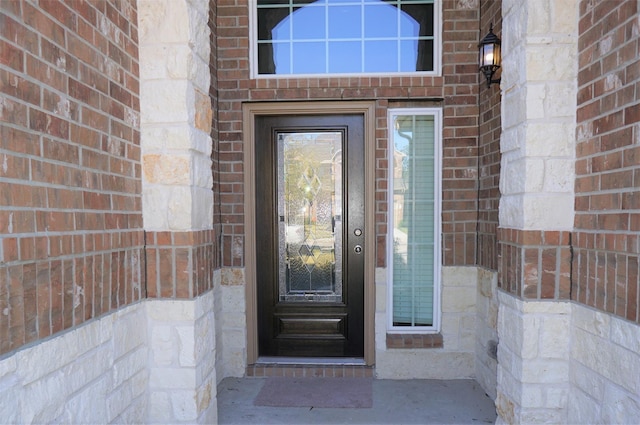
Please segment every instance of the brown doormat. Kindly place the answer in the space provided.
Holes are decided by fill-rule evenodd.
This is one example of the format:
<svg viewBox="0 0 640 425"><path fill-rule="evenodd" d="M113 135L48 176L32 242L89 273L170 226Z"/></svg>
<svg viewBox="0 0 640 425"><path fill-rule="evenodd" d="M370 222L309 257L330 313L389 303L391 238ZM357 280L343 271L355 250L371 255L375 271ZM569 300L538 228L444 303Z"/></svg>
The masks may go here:
<svg viewBox="0 0 640 425"><path fill-rule="evenodd" d="M339 408L371 408L373 404L372 399L372 379L368 378L286 378L275 377L267 379L254 401L254 405L259 406L290 407Z"/></svg>

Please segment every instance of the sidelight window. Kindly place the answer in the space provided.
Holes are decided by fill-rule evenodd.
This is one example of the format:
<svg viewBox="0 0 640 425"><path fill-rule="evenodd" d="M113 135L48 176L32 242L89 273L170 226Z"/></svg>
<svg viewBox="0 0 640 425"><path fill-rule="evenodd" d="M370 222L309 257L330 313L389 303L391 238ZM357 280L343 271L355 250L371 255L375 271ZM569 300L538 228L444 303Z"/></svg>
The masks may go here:
<svg viewBox="0 0 640 425"><path fill-rule="evenodd" d="M389 281L389 328L398 331L439 331L440 249L441 160L440 133L441 111L437 109L391 109L389 113L390 154L389 161L390 167L389 198L391 205L389 216L388 259Z"/></svg>
<svg viewBox="0 0 640 425"><path fill-rule="evenodd" d="M439 61L439 0L257 0L254 62L257 66L257 75L315 75L319 74L410 73L420 72L437 73Z"/></svg>

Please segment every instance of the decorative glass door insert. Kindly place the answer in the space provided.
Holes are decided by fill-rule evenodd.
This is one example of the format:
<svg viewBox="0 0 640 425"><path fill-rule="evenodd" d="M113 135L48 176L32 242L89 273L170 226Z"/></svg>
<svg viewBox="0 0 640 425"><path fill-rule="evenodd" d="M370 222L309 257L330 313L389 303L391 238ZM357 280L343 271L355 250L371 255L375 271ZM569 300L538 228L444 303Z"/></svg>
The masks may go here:
<svg viewBox="0 0 640 425"><path fill-rule="evenodd" d="M342 153L343 133L339 131L311 132L277 132L277 180L279 251L279 274L278 292L280 302L342 302Z"/></svg>

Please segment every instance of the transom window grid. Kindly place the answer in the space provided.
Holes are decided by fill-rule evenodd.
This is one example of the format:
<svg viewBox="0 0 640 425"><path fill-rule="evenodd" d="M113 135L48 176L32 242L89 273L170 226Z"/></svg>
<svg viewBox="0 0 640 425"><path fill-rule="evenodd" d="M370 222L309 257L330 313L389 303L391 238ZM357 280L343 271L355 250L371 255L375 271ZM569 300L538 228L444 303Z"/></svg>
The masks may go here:
<svg viewBox="0 0 640 425"><path fill-rule="evenodd" d="M253 72L255 77L287 77L292 76L409 73L439 74L440 26L439 0L263 0L258 0L253 21L256 29ZM421 16L423 23L415 21L411 16Z"/></svg>
<svg viewBox="0 0 640 425"><path fill-rule="evenodd" d="M394 109L389 111L388 120L391 137L389 159L390 169L389 196L390 202L388 246L387 250L388 278L388 329L399 333L437 333L440 329L440 297L441 255L440 251L441 219L441 109Z"/></svg>

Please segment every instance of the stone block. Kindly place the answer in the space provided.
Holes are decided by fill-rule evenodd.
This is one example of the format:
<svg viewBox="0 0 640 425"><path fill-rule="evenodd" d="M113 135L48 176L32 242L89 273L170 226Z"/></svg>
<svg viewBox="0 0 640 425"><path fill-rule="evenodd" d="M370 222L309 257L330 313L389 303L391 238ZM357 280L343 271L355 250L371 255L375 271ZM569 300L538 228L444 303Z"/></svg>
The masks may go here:
<svg viewBox="0 0 640 425"><path fill-rule="evenodd" d="M22 404L22 392L19 385L15 382L4 379L0 379L0 400L3 400L0 404L0 416L5 423L10 424L26 423L23 419L21 413L23 409Z"/></svg>
<svg viewBox="0 0 640 425"><path fill-rule="evenodd" d="M575 175L574 160L571 158L549 158L544 161L544 177L543 192L572 193L574 189Z"/></svg>
<svg viewBox="0 0 640 425"><path fill-rule="evenodd" d="M149 387L155 390L171 390L184 389L186 390L195 388L195 372L193 368L150 368Z"/></svg>
<svg viewBox="0 0 640 425"><path fill-rule="evenodd" d="M550 6L550 1L534 1L522 6L527 9L527 34L531 35L546 34L550 32L551 25Z"/></svg>
<svg viewBox="0 0 640 425"><path fill-rule="evenodd" d="M569 356L570 326L570 316L561 315L559 316L550 316L543 318L542 325L540 332L540 340L539 353L541 357L548 358L563 359L567 360Z"/></svg>
<svg viewBox="0 0 640 425"><path fill-rule="evenodd" d="M140 118L143 125L148 123L161 124L189 123L187 91L188 83L183 80L148 80L141 82L141 116Z"/></svg>
<svg viewBox="0 0 640 425"><path fill-rule="evenodd" d="M481 268L478 271L478 286L481 296L491 299L494 297L495 291L497 284L497 272Z"/></svg>
<svg viewBox="0 0 640 425"><path fill-rule="evenodd" d="M149 396L148 420L152 423L158 423L165 424L171 421L169 418L173 419L173 415L169 393L162 391L157 391L151 390Z"/></svg>
<svg viewBox="0 0 640 425"><path fill-rule="evenodd" d="M399 350L376 351L376 369L377 377L381 379L465 379L474 377L474 357L473 353L454 352L436 349L422 350L403 349Z"/></svg>
<svg viewBox="0 0 640 425"><path fill-rule="evenodd" d="M602 400L604 396L605 380L603 377L596 372L583 365L578 361L572 361L570 372L570 382L572 386L572 391L582 391L592 399L598 400Z"/></svg>
<svg viewBox="0 0 640 425"><path fill-rule="evenodd" d="M179 345L178 344L179 356L179 366L184 367L190 367L195 366L195 338L193 326L177 326L176 329Z"/></svg>
<svg viewBox="0 0 640 425"><path fill-rule="evenodd" d="M442 268L442 286L445 287L457 286L472 287L476 288L478 280L478 271L477 267L455 267L450 266Z"/></svg>
<svg viewBox="0 0 640 425"><path fill-rule="evenodd" d="M65 403L71 394L66 378L62 372L56 371L29 384L23 387L21 409L21 418L24 423L48 423L62 414Z"/></svg>
<svg viewBox="0 0 640 425"><path fill-rule="evenodd" d="M186 231L194 228L193 212L197 202L192 193L192 188L188 186L165 186L165 190L168 194L167 217L168 230L181 231Z"/></svg>
<svg viewBox="0 0 640 425"><path fill-rule="evenodd" d="M542 193L529 195L523 197L523 209L521 213L524 215L523 226L526 228L531 228L555 230L562 229L571 229L573 225L574 198L572 194L556 194Z"/></svg>
<svg viewBox="0 0 640 425"><path fill-rule="evenodd" d="M128 385L123 385L116 388L108 397L102 397L101 400L105 400L107 409L106 414L107 421L111 423L129 406L133 396L131 387Z"/></svg>
<svg viewBox="0 0 640 425"><path fill-rule="evenodd" d="M578 424L601 423L600 419L600 404L583 392L574 388L569 395L569 400L567 406L567 423L572 424Z"/></svg>
<svg viewBox="0 0 640 425"><path fill-rule="evenodd" d="M112 378L113 387L118 387L131 379L135 375L145 370L148 365L149 356L148 355L148 348L144 346L134 351L131 352L117 360L113 365L112 369L113 373L113 380Z"/></svg>
<svg viewBox="0 0 640 425"><path fill-rule="evenodd" d="M608 339L610 334L611 322L611 316L605 313L601 312L576 304L572 304L572 312L571 319L572 326L603 338Z"/></svg>
<svg viewBox="0 0 640 425"><path fill-rule="evenodd" d="M620 319L615 317L610 317L610 335L611 341L629 350L638 354L640 362L640 326Z"/></svg>
<svg viewBox="0 0 640 425"><path fill-rule="evenodd" d="M189 3L185 0L140 0L138 3L138 33L140 44L169 43L187 44L189 40Z"/></svg>
<svg viewBox="0 0 640 425"><path fill-rule="evenodd" d="M566 409L569 397L569 386L568 382L564 382L557 386L553 386L545 385L544 390L544 407L550 409Z"/></svg>
<svg viewBox="0 0 640 425"><path fill-rule="evenodd" d="M530 360L522 362L522 371L521 382L526 383L553 384L560 384L568 382L569 376L569 364L567 361L548 359L541 359L539 360Z"/></svg>
<svg viewBox="0 0 640 425"><path fill-rule="evenodd" d="M189 155L180 155L173 153L169 155L155 154L147 154L143 155L143 172L145 180L150 183L169 185L189 185L191 172L190 159Z"/></svg>
<svg viewBox="0 0 640 425"><path fill-rule="evenodd" d="M529 82L526 87L526 96L525 100L526 104L526 118L529 120L543 119L545 116L545 100L547 95L546 90L546 86L544 82Z"/></svg>
<svg viewBox="0 0 640 425"><path fill-rule="evenodd" d="M550 409L544 408L534 409L536 408L528 409L521 408L519 419L515 422L525 424L560 424L566 422L566 409Z"/></svg>
<svg viewBox="0 0 640 425"><path fill-rule="evenodd" d="M615 385L607 385L602 403L602 410L601 423L618 424L628 424L637 423L640 417L640 393L636 392L631 393L624 391Z"/></svg>
<svg viewBox="0 0 640 425"><path fill-rule="evenodd" d="M82 389L87 383L95 380L104 375L110 377L113 364L113 352L104 345L72 361L67 365L60 369L65 378L65 384L68 389L69 393L74 393Z"/></svg>
<svg viewBox="0 0 640 425"><path fill-rule="evenodd" d="M170 396L173 416L177 421L193 421L198 418L198 413L195 390L191 389L189 390L174 390L170 392Z"/></svg>
<svg viewBox="0 0 640 425"><path fill-rule="evenodd" d="M169 228L167 211L169 202L169 194L165 187L161 185L154 185L143 182L143 194L142 198L143 210L143 219L146 230L166 230Z"/></svg>
<svg viewBox="0 0 640 425"><path fill-rule="evenodd" d="M147 313L149 318L161 322L182 322L186 321L191 322L195 319L195 315L194 302L191 300L150 300L145 303Z"/></svg>
<svg viewBox="0 0 640 425"><path fill-rule="evenodd" d="M224 287L239 286L244 286L245 282L244 269L242 268L224 268L220 270L221 278L221 284L223 287L223 292L225 294L230 291L228 289L224 289ZM239 291L234 291L237 297L239 295ZM244 294L244 289L242 289L242 293Z"/></svg>
<svg viewBox="0 0 640 425"><path fill-rule="evenodd" d="M442 288L442 305L441 307L442 313L455 312L475 312L476 294L476 287L445 287Z"/></svg>
<svg viewBox="0 0 640 425"><path fill-rule="evenodd" d="M98 418L104 418L109 422L113 420L116 415L112 415L108 408L108 397L110 383L104 378L92 383L81 392L75 395L66 402L64 408L64 413L69 423L95 423ZM125 398L124 402L128 404L129 400Z"/></svg>
<svg viewBox="0 0 640 425"><path fill-rule="evenodd" d="M145 326L141 326L141 323L144 323L144 315L135 313L123 315L114 323L113 332L113 354L116 359L123 355L128 353L139 346L147 344L147 330ZM143 307L139 307L141 312Z"/></svg>
<svg viewBox="0 0 640 425"><path fill-rule="evenodd" d="M177 337L173 334L174 330L171 326L161 325L157 325L151 327L151 337L150 346L152 366L168 366L177 362L177 354L174 349L177 344Z"/></svg>

